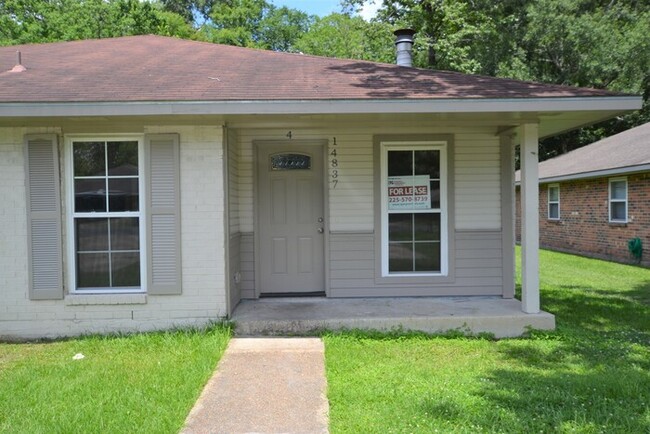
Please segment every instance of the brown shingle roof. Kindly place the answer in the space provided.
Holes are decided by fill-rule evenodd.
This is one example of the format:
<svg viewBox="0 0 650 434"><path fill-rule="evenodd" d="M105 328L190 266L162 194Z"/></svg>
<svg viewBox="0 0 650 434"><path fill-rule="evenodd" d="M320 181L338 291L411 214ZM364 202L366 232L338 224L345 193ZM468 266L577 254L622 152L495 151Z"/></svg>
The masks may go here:
<svg viewBox="0 0 650 434"><path fill-rule="evenodd" d="M551 85L441 71L434 71L354 60L345 60L250 49L150 35L106 39L4 47L0 47L0 102L201 101L342 100L393 99L532 98L609 96L619 95L608 91ZM17 50L22 52L22 63L28 69L24 72L8 72L15 66Z"/></svg>
<svg viewBox="0 0 650 434"><path fill-rule="evenodd" d="M569 179L573 177L584 177L604 171L633 172L641 166L650 165L650 123L636 127L551 159L539 163L539 175L540 181L562 178ZM520 172L516 173L516 181L520 180Z"/></svg>

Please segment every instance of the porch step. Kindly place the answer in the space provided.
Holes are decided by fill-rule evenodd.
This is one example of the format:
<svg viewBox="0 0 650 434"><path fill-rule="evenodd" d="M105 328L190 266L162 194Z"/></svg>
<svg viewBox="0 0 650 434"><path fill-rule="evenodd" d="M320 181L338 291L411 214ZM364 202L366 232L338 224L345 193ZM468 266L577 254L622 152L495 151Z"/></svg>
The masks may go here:
<svg viewBox="0 0 650 434"><path fill-rule="evenodd" d="M431 333L441 333L454 330L469 334L490 333L498 338L522 336L529 328L547 330L555 329L555 316L546 312L527 314L522 312L520 300L481 296L477 297L431 297L385 298L296 298L243 300L234 311L232 318L235 323L235 331L238 336L299 336L310 335L325 330L357 329L387 331L398 329Z"/></svg>

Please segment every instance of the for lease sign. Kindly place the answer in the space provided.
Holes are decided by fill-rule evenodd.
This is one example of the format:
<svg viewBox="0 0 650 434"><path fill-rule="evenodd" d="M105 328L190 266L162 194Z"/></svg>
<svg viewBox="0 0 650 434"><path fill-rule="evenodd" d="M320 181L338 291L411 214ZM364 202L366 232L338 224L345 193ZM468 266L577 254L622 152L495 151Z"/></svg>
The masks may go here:
<svg viewBox="0 0 650 434"><path fill-rule="evenodd" d="M415 176L406 176L388 177L388 209L392 210L401 209L430 209L430 184L428 175L417 175Z"/></svg>

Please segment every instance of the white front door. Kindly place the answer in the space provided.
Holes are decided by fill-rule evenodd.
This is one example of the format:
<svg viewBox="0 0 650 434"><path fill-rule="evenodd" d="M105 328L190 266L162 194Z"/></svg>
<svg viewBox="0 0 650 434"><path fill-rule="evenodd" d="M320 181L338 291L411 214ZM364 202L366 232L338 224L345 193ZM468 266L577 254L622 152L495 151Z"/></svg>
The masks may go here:
<svg viewBox="0 0 650 434"><path fill-rule="evenodd" d="M257 175L258 235L259 256L258 254L259 280L258 285L261 294L324 292L324 236L325 224L324 220L323 167L323 144L270 144L258 143L257 148Z"/></svg>

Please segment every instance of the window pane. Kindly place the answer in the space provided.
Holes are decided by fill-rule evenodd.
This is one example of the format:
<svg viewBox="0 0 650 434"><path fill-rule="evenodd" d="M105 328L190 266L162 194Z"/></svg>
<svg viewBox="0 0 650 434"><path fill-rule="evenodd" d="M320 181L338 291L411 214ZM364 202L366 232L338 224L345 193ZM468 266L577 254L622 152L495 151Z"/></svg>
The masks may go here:
<svg viewBox="0 0 650 434"><path fill-rule="evenodd" d="M551 203L550 205L549 203L549 218L552 219L559 219L559 206L556 202L555 204Z"/></svg>
<svg viewBox="0 0 650 434"><path fill-rule="evenodd" d="M271 170L307 170L311 169L311 157L307 155L297 154L280 154L271 156Z"/></svg>
<svg viewBox="0 0 650 434"><path fill-rule="evenodd" d="M439 209L440 207L440 181L431 181L430 184L431 208L434 209Z"/></svg>
<svg viewBox="0 0 650 434"><path fill-rule="evenodd" d="M413 271L413 244L409 242L405 243L389 243L389 272L409 272Z"/></svg>
<svg viewBox="0 0 650 434"><path fill-rule="evenodd" d="M549 190L549 201L556 202L558 201L559 195L559 188L557 187L550 187Z"/></svg>
<svg viewBox="0 0 650 434"><path fill-rule="evenodd" d="M440 214L436 213L431 213L429 214L414 214L415 238L416 241L440 241Z"/></svg>
<svg viewBox="0 0 650 434"><path fill-rule="evenodd" d="M440 151L434 150L427 150L425 151L415 151L414 162L415 160L415 175L429 175L430 178L435 179L440 179Z"/></svg>
<svg viewBox="0 0 650 434"><path fill-rule="evenodd" d="M73 142L74 176L100 176L105 174L105 148L103 142Z"/></svg>
<svg viewBox="0 0 650 434"><path fill-rule="evenodd" d="M626 203L624 202L613 202L609 205L611 205L611 220L621 221L625 221L626 219Z"/></svg>
<svg viewBox="0 0 650 434"><path fill-rule="evenodd" d="M414 270L421 272L437 272L441 271L440 250L440 243L436 242L431 243L427 242L425 243L415 243L415 265Z"/></svg>
<svg viewBox="0 0 650 434"><path fill-rule="evenodd" d="M130 211L138 211L139 207L139 195L138 178L127 178L125 179L109 179L108 183L109 189L109 211L113 212Z"/></svg>
<svg viewBox="0 0 650 434"><path fill-rule="evenodd" d="M75 219L76 229L77 252L94 251L104 251L108 250L108 219L102 218L88 218Z"/></svg>
<svg viewBox="0 0 650 434"><path fill-rule="evenodd" d="M389 241L412 241L413 233L413 227L412 222L413 218L413 214L389 214Z"/></svg>
<svg viewBox="0 0 650 434"><path fill-rule="evenodd" d="M409 176L413 175L413 151L388 151L388 176Z"/></svg>
<svg viewBox="0 0 650 434"><path fill-rule="evenodd" d="M112 253L111 259L112 261L112 275L113 287L140 287L140 256L138 252L133 253Z"/></svg>
<svg viewBox="0 0 650 434"><path fill-rule="evenodd" d="M626 181L614 181L616 182L611 182L610 187L611 195L611 199L618 199L625 200L626 198Z"/></svg>
<svg viewBox="0 0 650 434"><path fill-rule="evenodd" d="M102 287L109 287L110 283L109 276L109 266L108 253L79 253L77 256L77 288Z"/></svg>
<svg viewBox="0 0 650 434"><path fill-rule="evenodd" d="M139 218L112 218L110 221L110 230L111 250L139 250Z"/></svg>
<svg viewBox="0 0 650 434"><path fill-rule="evenodd" d="M75 197L75 212L102 212L106 211L106 183L105 179L77 179L74 181Z"/></svg>
<svg viewBox="0 0 650 434"><path fill-rule="evenodd" d="M107 145L108 171L108 176L123 176L138 175L138 141L124 141L122 142L108 142Z"/></svg>

